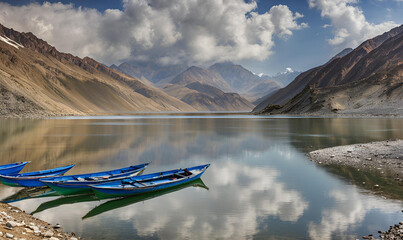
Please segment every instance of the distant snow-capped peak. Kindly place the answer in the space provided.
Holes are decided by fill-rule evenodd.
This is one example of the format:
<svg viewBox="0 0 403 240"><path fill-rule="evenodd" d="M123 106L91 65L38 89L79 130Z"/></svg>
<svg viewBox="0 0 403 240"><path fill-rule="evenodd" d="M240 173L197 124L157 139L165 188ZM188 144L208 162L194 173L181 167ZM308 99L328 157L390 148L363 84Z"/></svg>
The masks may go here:
<svg viewBox="0 0 403 240"><path fill-rule="evenodd" d="M265 74L263 73L257 73L253 72L252 71L253 75L260 77L265 76Z"/></svg>
<svg viewBox="0 0 403 240"><path fill-rule="evenodd" d="M284 74L289 73L293 73L294 71L292 68L288 67L287 67L285 72L282 73Z"/></svg>

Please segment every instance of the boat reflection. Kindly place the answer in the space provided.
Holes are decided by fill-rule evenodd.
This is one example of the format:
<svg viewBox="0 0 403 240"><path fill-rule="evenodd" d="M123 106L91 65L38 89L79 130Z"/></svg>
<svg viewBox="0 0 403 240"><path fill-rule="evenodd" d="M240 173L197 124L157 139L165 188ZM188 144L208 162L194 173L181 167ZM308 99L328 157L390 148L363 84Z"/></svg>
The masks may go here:
<svg viewBox="0 0 403 240"><path fill-rule="evenodd" d="M62 196L21 201L13 205L51 223L60 223L66 231L72 231L87 239L235 239L355 239L361 234L369 234L401 221L402 200L384 199L378 196L371 196L366 190L356 187L349 181L343 181L307 160L304 152L326 147L389 139L403 138L403 122L399 119L306 118L220 118L163 118L150 119L146 117L139 119L87 119L63 120L53 119L33 120L0 119L0 150L3 163L9 163L28 158L35 164L26 167L28 171L55 167L73 162L79 165L71 174L108 170L129 165L133 162L146 162L153 159L153 170L160 171L194 163L211 162L215 165L204 174L204 179L210 188L209 192L199 189L189 188L157 198L150 199L166 193L158 192L130 198L97 200L90 196ZM361 186L363 181L370 186L381 184L380 179L345 169L337 169L336 176L353 176L353 182ZM4 198L20 190L0 185L0 200L27 199L23 196ZM401 188L392 191L400 192Z"/></svg>
<svg viewBox="0 0 403 240"><path fill-rule="evenodd" d="M104 203L95 208L88 213L82 219L97 215L103 212L122 207L138 202L143 201L150 199L183 189L191 186L204 188L208 190L208 188L201 179L199 179L194 181L174 187L158 191L151 192L151 193L122 198L110 197L114 199ZM45 202L39 205L31 214L36 214L45 210L57 207L64 205L71 204L86 202L100 201L108 198L101 199L97 197L93 194L83 194L79 195L74 195L64 196L57 199ZM61 196L56 194L51 196Z"/></svg>
<svg viewBox="0 0 403 240"><path fill-rule="evenodd" d="M17 192L1 200L1 202L6 203L11 203L20 201L28 199L39 198L45 197L60 196L57 192L48 187L36 187L32 188L24 188Z"/></svg>
<svg viewBox="0 0 403 240"><path fill-rule="evenodd" d="M35 214L43 211L49 209L57 207L63 205L78 203L85 202L97 201L101 200L99 199L93 194L83 194L79 195L74 195L61 197L57 199L45 202L39 205L37 209L32 212L31 214Z"/></svg>
<svg viewBox="0 0 403 240"><path fill-rule="evenodd" d="M203 188L209 190L209 189L200 178L194 181L187 183L174 187L152 192L134 196L130 197L120 198L111 200L104 203L94 208L81 218L86 219L103 213L112 210L148 200L170 193L178 191L184 189L188 187L198 187Z"/></svg>

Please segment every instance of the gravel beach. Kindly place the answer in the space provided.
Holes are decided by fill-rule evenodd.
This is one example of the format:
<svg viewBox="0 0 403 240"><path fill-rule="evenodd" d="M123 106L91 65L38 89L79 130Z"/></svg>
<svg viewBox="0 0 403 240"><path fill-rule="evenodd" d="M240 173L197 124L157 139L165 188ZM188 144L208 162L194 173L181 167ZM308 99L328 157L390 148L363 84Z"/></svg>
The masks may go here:
<svg viewBox="0 0 403 240"><path fill-rule="evenodd" d="M359 144L340 146L313 151L307 154L310 160L331 169L340 168L335 172L348 177L361 186L373 192L387 197L394 196L401 199L401 191L403 188L403 140L389 140L387 141L374 142L363 144ZM392 240L403 239L403 222L391 226L387 231L378 230L379 238L373 235L363 236L362 239L388 239ZM357 182L363 175L366 181ZM380 182L370 182L374 179ZM395 195L392 195L391 191L394 191Z"/></svg>
<svg viewBox="0 0 403 240"><path fill-rule="evenodd" d="M36 218L16 207L4 203L0 203L0 239L26 240L30 239L35 240L41 240L45 239L52 240L77 240L81 238L76 237L71 234L65 233L60 225L56 224L55 226Z"/></svg>
<svg viewBox="0 0 403 240"><path fill-rule="evenodd" d="M318 150L308 153L307 156L313 161L319 164L326 165L332 165L349 166L359 170L368 170L375 171L382 175L392 176L395 181L402 183L403 179L403 140L389 140L387 141L374 142L363 144L359 144L340 146Z"/></svg>

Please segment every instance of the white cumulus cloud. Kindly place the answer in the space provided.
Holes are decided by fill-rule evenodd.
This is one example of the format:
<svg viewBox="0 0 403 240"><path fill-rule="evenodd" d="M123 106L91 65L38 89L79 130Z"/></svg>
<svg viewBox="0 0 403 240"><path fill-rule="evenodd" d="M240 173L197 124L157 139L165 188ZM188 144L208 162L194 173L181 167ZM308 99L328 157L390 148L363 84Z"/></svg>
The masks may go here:
<svg viewBox="0 0 403 240"><path fill-rule="evenodd" d="M320 9L322 17L330 19L331 23L330 25L326 24L325 27L332 27L334 36L327 41L332 45L355 47L362 42L388 31L392 28L397 26L397 24L391 21L389 21L378 24L371 23L367 21L362 10L356 5L357 0L308 0L310 7Z"/></svg>
<svg viewBox="0 0 403 240"><path fill-rule="evenodd" d="M12 6L6 3L0 3L0 23L20 31L29 31L65 52L70 52L81 57L89 56L106 63L112 63L127 60L155 61L164 64L185 63L204 63L212 61L218 61L250 59L265 60L271 53L275 37L286 38L292 35L293 31L306 27L307 23L298 23L298 19L304 17L301 13L291 11L288 6L280 5L273 6L270 10L262 14L256 13L257 5L256 1L251 1L247 3L243 0L172 0L168 1L156 0L123 0L123 10L113 9L108 9L103 12L93 9L77 7L71 4L53 3L33 3L23 6Z"/></svg>

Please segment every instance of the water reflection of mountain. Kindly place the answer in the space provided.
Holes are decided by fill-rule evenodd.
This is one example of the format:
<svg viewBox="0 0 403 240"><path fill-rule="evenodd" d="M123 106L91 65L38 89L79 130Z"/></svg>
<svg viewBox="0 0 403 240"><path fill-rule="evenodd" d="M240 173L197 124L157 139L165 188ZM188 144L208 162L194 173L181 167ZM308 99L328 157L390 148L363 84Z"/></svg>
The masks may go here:
<svg viewBox="0 0 403 240"><path fill-rule="evenodd" d="M401 119L375 118L368 119L360 118L316 118L314 119L305 118L301 119L287 119L289 132L293 136L290 136L291 142L296 148L300 149L304 152L308 152L314 150L323 148L356 143L363 143L382 140L399 138L403 138L403 122Z"/></svg>
<svg viewBox="0 0 403 240"><path fill-rule="evenodd" d="M401 184L396 180L396 176L392 174L387 172L381 173L376 169L357 169L353 167L348 166L332 165L327 165L323 167L327 171L344 179L348 179L350 183L354 184L360 187L368 190L376 194L389 197L387 198L398 199L403 200L403 188Z"/></svg>
<svg viewBox="0 0 403 240"><path fill-rule="evenodd" d="M61 223L65 230L80 233L87 239L105 238L104 232L112 239L149 238L172 239L194 239L194 235L201 239L224 239L255 238L268 239L277 237L294 239L299 236L311 237L320 236L342 236L356 231L360 223L348 228L352 220L364 222L371 218L381 222L390 217L389 210L396 209L396 205L387 200L372 198L373 203L362 211L364 205L368 203L358 189L341 181L309 162L302 153L308 150L335 145L402 137L402 119L285 119L259 118L214 118L210 119L190 118L153 119L31 120L0 120L0 152L5 156L4 162L32 160L28 170L78 163L71 173L104 170L125 166L133 162L153 161L146 172L208 162L213 164L202 178L210 188L208 192L193 188L188 188L139 203L114 209L81 221L81 217L99 205L96 201L77 201L72 205L54 201L57 206L35 214L40 218L55 223ZM46 200L41 198L15 203L22 209L31 212ZM334 198L333 191L348 189L350 195L355 197L353 205L347 200L339 204L341 197ZM0 186L0 195L10 194L16 190ZM350 217L349 212L364 214L359 217ZM376 214L372 210L376 204L383 208L376 208ZM327 232L321 232L321 228L329 228ZM366 213L374 215L367 218Z"/></svg>
<svg viewBox="0 0 403 240"><path fill-rule="evenodd" d="M202 182L193 182L188 185L146 195L123 199L111 200L95 207L93 203L100 201L90 196L75 196L58 198L41 204L34 212L39 217L45 219L55 219L63 225L66 230L77 231L79 221L71 219L80 218L88 211L86 215L87 220L82 223L85 227L85 233L93 239L98 239L102 237L99 229L107 229L111 224L115 226L113 232L109 232L109 237L116 239L124 239L138 237L157 236L162 239L180 239L184 238L201 239L236 239L240 236L249 236L259 232L261 220L269 216L274 217L286 222L296 223L309 206L298 191L291 189L284 183L278 180L279 172L275 169L269 167L251 166L245 163L233 162L221 159L210 168L207 176L208 180L213 186L209 192L186 188L190 185L205 186ZM126 225L128 221L132 224L128 230ZM64 217L69 218L68 222L63 222ZM166 194L175 190L175 194ZM142 204L133 204L139 202Z"/></svg>
<svg viewBox="0 0 403 240"><path fill-rule="evenodd" d="M5 162L19 161L23 159L28 159L34 163L27 166L25 170L33 170L57 166L73 162L79 164L70 172L93 170L93 162L100 168L107 168L111 161L118 165L124 165L134 162L153 161L154 166L160 163L166 164L185 161L191 156L200 155L215 158L225 154L240 154L246 148L261 151L265 149L268 145L258 144L260 139L245 131L252 123L247 120L229 120L229 124L223 119L166 119L152 119L112 121L92 120L4 120L0 126L1 137L0 148ZM242 130L234 132L233 128Z"/></svg>
<svg viewBox="0 0 403 240"><path fill-rule="evenodd" d="M335 118L323 119L319 118L313 119L273 119L258 119L191 118L157 119L93 120L56 120L52 119L36 120L28 120L2 119L0 126L0 149L4 162L31 160L34 164L27 165L26 170L34 170L74 163L79 165L72 169L71 173L93 170L95 164L98 169L107 169L112 161L114 165L124 166L130 163L153 161L153 165L182 163L191 157L198 156L208 159L212 159L228 155L236 156L246 151L261 152L276 143L289 143L298 149L305 151L331 146L403 137L403 122L398 119L349 119Z"/></svg>

